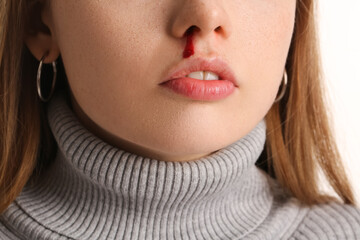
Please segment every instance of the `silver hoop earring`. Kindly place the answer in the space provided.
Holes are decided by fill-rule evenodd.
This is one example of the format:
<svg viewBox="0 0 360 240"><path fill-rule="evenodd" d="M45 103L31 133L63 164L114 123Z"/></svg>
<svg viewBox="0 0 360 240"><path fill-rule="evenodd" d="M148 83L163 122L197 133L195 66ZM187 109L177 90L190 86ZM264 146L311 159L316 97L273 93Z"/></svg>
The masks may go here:
<svg viewBox="0 0 360 240"><path fill-rule="evenodd" d="M44 60L47 55L46 53L41 59L39 65L37 73L37 91L40 99L44 102L48 102L52 96L52 95L54 91L56 80L57 73L56 62L52 62L53 70L53 78L50 92L47 98L44 97L42 92L41 89L41 74L43 63Z"/></svg>
<svg viewBox="0 0 360 240"><path fill-rule="evenodd" d="M288 81L288 77L287 74L286 69L284 69L284 73L282 81L280 95L279 93L274 102L274 103L278 102L282 99L285 94L287 86Z"/></svg>

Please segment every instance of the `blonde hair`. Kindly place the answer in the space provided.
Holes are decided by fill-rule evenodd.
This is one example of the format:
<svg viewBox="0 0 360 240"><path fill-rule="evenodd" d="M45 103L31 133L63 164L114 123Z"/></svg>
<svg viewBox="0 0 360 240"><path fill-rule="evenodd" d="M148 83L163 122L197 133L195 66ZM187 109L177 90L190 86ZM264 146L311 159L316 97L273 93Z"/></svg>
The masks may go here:
<svg viewBox="0 0 360 240"><path fill-rule="evenodd" d="M279 103L274 104L266 116L267 130L266 150L263 157L267 165L268 173L276 178L280 184L302 202L309 205L335 200L330 196L321 194L319 187L318 173L319 169L323 171L328 181L339 197L344 203L355 204L355 200L340 157L330 126L329 114L326 107L326 100L322 84L323 80L316 28L316 6L314 0L297 0L295 27L286 65L289 78L287 93ZM45 164L54 154L56 146L46 119L45 105L39 101L36 91L36 72L38 62L31 56L23 42L25 34L30 34L36 27L25 24L31 22L29 16L38 1L21 0L1 0L0 5L0 65L0 94L1 100L0 115L0 212L4 211L11 202L16 198L30 178L34 174L41 168L46 169Z"/></svg>

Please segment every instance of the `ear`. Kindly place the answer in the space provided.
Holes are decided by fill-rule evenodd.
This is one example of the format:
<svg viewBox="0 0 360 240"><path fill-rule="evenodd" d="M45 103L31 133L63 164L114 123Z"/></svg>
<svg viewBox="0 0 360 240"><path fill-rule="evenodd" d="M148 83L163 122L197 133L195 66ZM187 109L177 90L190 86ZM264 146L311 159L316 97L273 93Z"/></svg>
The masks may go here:
<svg viewBox="0 0 360 240"><path fill-rule="evenodd" d="M24 37L24 42L34 57L40 61L43 56L47 55L44 60L44 63L50 63L54 61L59 57L60 53L59 47L56 40L54 32L54 27L51 15L49 1L47 0L41 0L36 2L30 6L28 14L28 20Z"/></svg>

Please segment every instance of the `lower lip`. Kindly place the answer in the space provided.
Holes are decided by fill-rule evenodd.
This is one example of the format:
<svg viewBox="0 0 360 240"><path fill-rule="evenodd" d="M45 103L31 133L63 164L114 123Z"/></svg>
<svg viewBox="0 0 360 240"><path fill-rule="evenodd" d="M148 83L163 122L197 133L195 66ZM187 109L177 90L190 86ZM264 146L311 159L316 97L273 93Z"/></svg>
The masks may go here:
<svg viewBox="0 0 360 240"><path fill-rule="evenodd" d="M161 85L170 89L179 94L181 94L195 100L203 100L212 101L219 100L223 99L227 97L235 90L235 86L231 81L227 80L201 80L185 77L179 78L170 80L162 84Z"/></svg>

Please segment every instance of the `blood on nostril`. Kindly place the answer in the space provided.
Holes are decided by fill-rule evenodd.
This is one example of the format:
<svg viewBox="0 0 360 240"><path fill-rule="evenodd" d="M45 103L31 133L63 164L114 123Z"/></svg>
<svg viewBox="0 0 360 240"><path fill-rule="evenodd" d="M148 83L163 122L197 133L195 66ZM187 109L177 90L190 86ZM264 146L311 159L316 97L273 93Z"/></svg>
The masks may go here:
<svg viewBox="0 0 360 240"><path fill-rule="evenodd" d="M194 50L189 49L185 49L187 50L184 50L183 55L184 58L187 58L194 54Z"/></svg>
<svg viewBox="0 0 360 240"><path fill-rule="evenodd" d="M192 28L190 28L186 33L185 31L184 37L188 38L187 39L185 48L183 52L183 57L186 58L187 58L194 54L193 36L193 34L194 32Z"/></svg>

